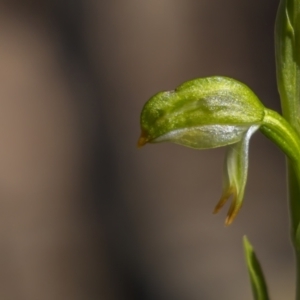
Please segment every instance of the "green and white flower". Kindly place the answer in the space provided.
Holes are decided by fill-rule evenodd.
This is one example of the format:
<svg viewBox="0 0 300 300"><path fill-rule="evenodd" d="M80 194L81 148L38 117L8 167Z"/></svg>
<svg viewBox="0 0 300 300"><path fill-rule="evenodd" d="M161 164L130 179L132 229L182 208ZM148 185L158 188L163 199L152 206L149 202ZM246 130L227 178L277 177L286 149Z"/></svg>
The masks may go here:
<svg viewBox="0 0 300 300"><path fill-rule="evenodd" d="M214 211L218 211L232 195L232 203L229 209L226 221L227 226L231 223L237 214L242 204L247 179L249 150L249 142L252 135L259 129L272 140L291 158L296 157L296 153L300 153L299 138L286 121L277 113L265 108L256 95L245 84L226 77L209 77L189 81L181 85L173 91L160 92L152 97L145 105L141 114L141 135L138 142L139 147L149 143L170 142L197 149L207 149L228 146L224 169L223 190L221 198Z"/></svg>

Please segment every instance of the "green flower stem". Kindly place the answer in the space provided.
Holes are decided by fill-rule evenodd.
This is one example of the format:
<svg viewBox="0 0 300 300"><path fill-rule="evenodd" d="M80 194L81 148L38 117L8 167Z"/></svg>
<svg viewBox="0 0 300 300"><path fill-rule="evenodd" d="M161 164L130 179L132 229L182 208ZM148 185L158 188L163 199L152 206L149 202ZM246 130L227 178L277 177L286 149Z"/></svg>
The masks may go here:
<svg viewBox="0 0 300 300"><path fill-rule="evenodd" d="M265 109L264 114L263 123L260 129L263 133L280 147L282 151L286 154L288 158L295 162L300 161L299 152L300 154L300 140L298 135L291 125L284 119L281 115L274 111L269 109Z"/></svg>
<svg viewBox="0 0 300 300"><path fill-rule="evenodd" d="M274 142L275 142L286 155L288 159L288 171L290 198L292 230L292 239L294 243L295 237L298 226L300 222L300 191L299 187L300 177L300 140L298 135L294 129L283 117L276 112L265 108L265 114L263 124L260 128L261 132Z"/></svg>
<svg viewBox="0 0 300 300"><path fill-rule="evenodd" d="M300 223L300 189L299 182L300 172L300 168L299 163L295 164L294 163L293 161L289 160L287 161L288 175L288 183L289 197L290 211L291 223L292 237L292 241L296 248L299 243L298 239L296 239L296 234L298 227ZM299 277L300 275L300 268L299 270ZM300 294L299 296L299 300L300 300ZM300 253L298 249L299 254L300 256Z"/></svg>
<svg viewBox="0 0 300 300"><path fill-rule="evenodd" d="M284 118L274 111L266 109L264 119L264 125L260 127L261 132L277 144L286 155L287 156L288 178L289 203L290 209L291 235L291 239L295 250L296 266L296 300L300 300L300 236L299 232L300 216L300 184L299 186L300 178L300 142L299 137L295 130Z"/></svg>
<svg viewBox="0 0 300 300"><path fill-rule="evenodd" d="M277 78L277 82L281 100L283 115L295 130L298 135L300 136L300 73L300 0L281 0L279 6L276 20L275 35L276 60ZM292 240L295 248L297 277L296 280L296 300L300 300L300 259L299 234L297 234L300 221L300 172L299 163L290 157L287 162L290 211L292 231ZM298 154L300 160L300 152Z"/></svg>
<svg viewBox="0 0 300 300"><path fill-rule="evenodd" d="M300 110L299 102L300 96L300 53L299 49L300 43L300 0L281 0L277 13L275 31L276 66L277 72L277 82L280 95L283 114L287 121L294 127L298 134L300 134L300 124L299 120Z"/></svg>
<svg viewBox="0 0 300 300"><path fill-rule="evenodd" d="M299 232L300 216L300 184L299 186L300 178L300 141L298 135L294 129L284 118L274 111L266 109L264 120L264 125L260 127L261 132L277 144L286 155L287 157L289 199L291 226L291 238L295 250L296 266L296 300L300 300L300 236Z"/></svg>
<svg viewBox="0 0 300 300"><path fill-rule="evenodd" d="M294 247L295 256L296 262L296 300L300 300L300 260L299 235L295 234L295 229L297 233L297 228L299 225L300 200L300 194L299 177L300 171L299 165L294 165L292 161L288 159L287 163L288 173L288 186L289 196L290 212L290 216L292 228L292 240Z"/></svg>

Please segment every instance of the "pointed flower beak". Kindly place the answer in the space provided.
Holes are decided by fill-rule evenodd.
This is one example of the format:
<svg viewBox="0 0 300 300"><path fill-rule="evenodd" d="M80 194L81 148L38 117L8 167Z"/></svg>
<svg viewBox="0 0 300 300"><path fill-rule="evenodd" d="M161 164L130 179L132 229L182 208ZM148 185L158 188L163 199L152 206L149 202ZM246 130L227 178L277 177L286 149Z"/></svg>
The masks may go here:
<svg viewBox="0 0 300 300"><path fill-rule="evenodd" d="M138 140L137 147L140 148L144 146L149 140L147 133L143 130L142 130L141 134Z"/></svg>

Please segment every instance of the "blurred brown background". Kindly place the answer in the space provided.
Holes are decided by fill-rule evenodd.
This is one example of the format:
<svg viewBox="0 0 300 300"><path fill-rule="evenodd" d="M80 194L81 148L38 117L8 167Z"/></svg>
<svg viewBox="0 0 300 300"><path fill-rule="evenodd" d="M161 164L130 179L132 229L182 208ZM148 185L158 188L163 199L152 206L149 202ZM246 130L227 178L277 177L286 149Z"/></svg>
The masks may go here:
<svg viewBox="0 0 300 300"><path fill-rule="evenodd" d="M151 145L137 151L136 144L139 133L139 114L145 101L157 91L172 89L188 79L213 75L225 75L239 79L253 88L267 106L280 111L276 87L273 44L273 28L278 1L201 0L105 1L52 1L1 1L0 9L0 300L63 300L125 299L140 300L252 299L242 248L242 235L247 234L258 254L269 282L272 299L292 299L294 282L293 254L289 243L284 158L277 148L258 133L251 141L250 170L244 205L233 225L227 228L223 226L227 208L215 217L211 213L220 196L224 149L201 152L169 144Z"/></svg>

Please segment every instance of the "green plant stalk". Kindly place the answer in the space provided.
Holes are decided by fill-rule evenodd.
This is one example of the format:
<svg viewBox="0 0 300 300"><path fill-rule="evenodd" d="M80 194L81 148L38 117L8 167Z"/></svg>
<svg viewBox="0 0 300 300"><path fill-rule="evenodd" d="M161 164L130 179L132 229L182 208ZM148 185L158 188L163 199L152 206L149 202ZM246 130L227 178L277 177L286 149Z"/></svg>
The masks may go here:
<svg viewBox="0 0 300 300"><path fill-rule="evenodd" d="M300 178L300 147L299 138L294 128L290 126L286 120L276 112L266 108L264 120L265 125L260 127L260 131L270 139L286 154L288 170L288 186L290 202L291 236L294 247L300 249L300 232L299 227L300 221L300 184L299 186ZM296 235L298 231L299 237Z"/></svg>
<svg viewBox="0 0 300 300"><path fill-rule="evenodd" d="M300 184L299 186L300 178L300 148L299 137L297 133L293 127L280 115L276 112L265 108L264 122L266 124L260 127L260 131L278 145L281 150L285 153L287 158L288 172L288 186L290 202L291 214L291 234L293 243L296 248L296 235L300 222Z"/></svg>
<svg viewBox="0 0 300 300"><path fill-rule="evenodd" d="M298 134L292 126L280 115L276 112L265 108L264 125L260 127L260 131L275 143L286 154L288 169L288 186L290 202L291 235L293 245L296 251L297 261L300 257L300 220L300 184L299 186L300 178L300 142Z"/></svg>
<svg viewBox="0 0 300 300"><path fill-rule="evenodd" d="M299 225L299 219L300 203L299 199L300 199L299 174L299 166L294 167L291 160L287 161L288 176L288 180L289 202L290 206L291 230L291 236L294 247L296 264L296 300L300 300L300 259L299 238L296 237L297 228Z"/></svg>
<svg viewBox="0 0 300 300"><path fill-rule="evenodd" d="M299 120L300 112L300 70L299 66L300 58L300 46L299 42L300 34L299 18L300 12L300 0L281 0L276 18L275 37L276 56L277 82L281 100L282 114L300 136L300 124ZM291 236L295 251L296 263L296 300L300 300L300 254L299 239L297 232L300 222L300 170L299 163L295 163L291 158L287 158L288 188L291 226Z"/></svg>

